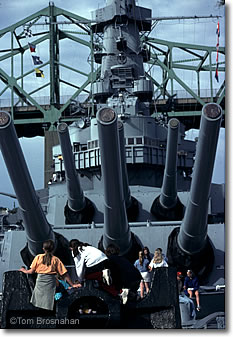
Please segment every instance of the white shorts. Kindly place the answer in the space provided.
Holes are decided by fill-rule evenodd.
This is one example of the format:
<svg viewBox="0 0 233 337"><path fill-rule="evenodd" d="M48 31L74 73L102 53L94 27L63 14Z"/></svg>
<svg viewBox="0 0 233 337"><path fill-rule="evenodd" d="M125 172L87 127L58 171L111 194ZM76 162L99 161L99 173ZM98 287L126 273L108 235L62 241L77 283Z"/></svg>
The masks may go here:
<svg viewBox="0 0 233 337"><path fill-rule="evenodd" d="M149 272L142 272L141 271L142 281L146 282L150 282L151 280L151 276Z"/></svg>

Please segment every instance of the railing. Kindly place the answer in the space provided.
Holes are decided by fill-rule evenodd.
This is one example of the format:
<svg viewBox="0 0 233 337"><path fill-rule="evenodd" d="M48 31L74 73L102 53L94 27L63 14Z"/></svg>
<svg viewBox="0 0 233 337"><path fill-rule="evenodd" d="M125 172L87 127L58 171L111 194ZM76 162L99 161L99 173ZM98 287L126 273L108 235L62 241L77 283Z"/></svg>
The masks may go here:
<svg viewBox="0 0 233 337"><path fill-rule="evenodd" d="M50 103L50 96L40 96L36 97L32 96L35 101L41 105L49 105ZM11 105L11 99L9 98L3 98L1 99L0 100L0 107L10 107ZM71 95L62 95L64 96L60 96L60 104L65 104L71 97ZM87 94L82 94L78 96L78 101L83 103L88 96ZM18 97L15 97L14 100L13 105L22 106L22 103L20 102ZM26 106L25 102L24 105Z"/></svg>
<svg viewBox="0 0 233 337"><path fill-rule="evenodd" d="M177 95L173 98L178 99L188 99L193 98L190 93L184 90L174 90L172 95ZM49 105L50 103L50 97L48 96L32 96L34 100L40 104L41 105ZM209 89L201 89L200 91L200 95L198 95L198 90L196 89L192 89L194 93L202 98L211 97L211 90ZM0 107L10 107L11 105L11 99L9 98L1 98L0 101ZM64 95L60 96L60 104L65 104L71 97L71 95ZM82 103L83 102L87 99L88 95L86 94L80 94L78 97L78 101ZM14 100L13 105L21 106L22 104L23 103L19 102L19 98L15 96ZM215 97L218 91L218 89L213 89L213 96ZM158 91L156 94L155 101L159 95ZM163 98L161 95L158 99L158 100L162 100Z"/></svg>
<svg viewBox="0 0 233 337"><path fill-rule="evenodd" d="M129 225L130 228L141 227L147 227L166 226L180 226L182 221L152 221L148 220L144 222L130 222ZM86 229L101 228L105 227L103 223L98 223L92 222L91 224L83 225L73 225L55 226L54 225L53 230L68 229Z"/></svg>
<svg viewBox="0 0 233 337"><path fill-rule="evenodd" d="M173 90L173 95L177 95L173 98L178 99L186 99L193 98L193 97L190 93L185 90ZM211 97L211 90L209 89L201 89L199 94L198 89L192 89L193 92L201 98L204 98ZM219 90L219 89L213 89L213 96L214 98ZM159 94L157 91L157 95L155 98L159 96ZM159 98L159 100L163 98L161 95ZM169 90L167 91L171 94L169 91Z"/></svg>

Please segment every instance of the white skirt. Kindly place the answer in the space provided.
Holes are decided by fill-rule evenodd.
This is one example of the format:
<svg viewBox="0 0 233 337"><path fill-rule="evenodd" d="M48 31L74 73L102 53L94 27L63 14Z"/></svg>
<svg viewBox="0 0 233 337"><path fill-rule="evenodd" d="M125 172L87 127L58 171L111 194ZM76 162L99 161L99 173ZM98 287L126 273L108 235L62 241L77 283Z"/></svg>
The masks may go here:
<svg viewBox="0 0 233 337"><path fill-rule="evenodd" d="M141 271L142 281L146 282L150 282L151 280L151 276L149 272L142 272Z"/></svg>

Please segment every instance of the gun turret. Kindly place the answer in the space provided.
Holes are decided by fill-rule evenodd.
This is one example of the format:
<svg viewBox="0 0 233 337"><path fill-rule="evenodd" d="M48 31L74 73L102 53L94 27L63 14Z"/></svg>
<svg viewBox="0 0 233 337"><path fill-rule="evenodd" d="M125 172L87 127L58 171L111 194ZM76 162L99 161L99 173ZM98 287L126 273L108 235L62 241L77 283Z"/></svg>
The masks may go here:
<svg viewBox="0 0 233 337"><path fill-rule="evenodd" d="M179 199L177 195L177 150L178 146L179 122L177 119L174 118L169 121L168 126L167 148L166 153L166 160L163 180L161 192L160 196L155 199L152 205L151 209L151 213L155 215L158 220L179 220L183 218L183 206Z"/></svg>
<svg viewBox="0 0 233 337"><path fill-rule="evenodd" d="M134 244L134 240L130 231L127 219L125 203L123 189L122 170L119 141L119 137L117 125L117 115L111 108L101 108L97 114L97 120L99 136L99 142L101 154L101 170L103 179L105 204L104 211L104 232L102 245L104 249L111 243L116 244L120 249L120 255L128 255L138 244Z"/></svg>
<svg viewBox="0 0 233 337"><path fill-rule="evenodd" d="M66 180L67 187L68 199L67 204L64 211L66 220L65 219L66 224L89 223L92 221L94 213L94 208L90 200L85 197L82 190L79 179L78 174L76 170L72 148L67 124L65 123L60 123L57 128L61 147L62 155L64 163Z"/></svg>
<svg viewBox="0 0 233 337"><path fill-rule="evenodd" d="M189 269L193 269L200 276L204 275L209 272L214 259L212 247L207 234L208 224L208 212L209 196L217 144L222 115L222 111L220 106L214 103L208 103L203 107L202 112L201 123L193 175L189 198L187 206L180 230L177 228L170 234L167 253L170 264Z"/></svg>
<svg viewBox="0 0 233 337"><path fill-rule="evenodd" d="M139 212L138 203L137 199L132 196L130 191L128 177L126 161L125 147L124 128L122 121L118 121L119 141L120 148L121 164L122 170L123 188L123 192L125 203L128 220L132 222L136 220Z"/></svg>
<svg viewBox="0 0 233 337"><path fill-rule="evenodd" d="M19 203L19 207L22 213L27 239L29 251L32 255L35 255L42 252L42 244L44 240L51 239L55 241L55 235L51 228L50 224L48 223L39 201L39 199L35 191L24 157L16 132L12 120L11 116L8 112L2 111L0 113L0 146L5 163Z"/></svg>

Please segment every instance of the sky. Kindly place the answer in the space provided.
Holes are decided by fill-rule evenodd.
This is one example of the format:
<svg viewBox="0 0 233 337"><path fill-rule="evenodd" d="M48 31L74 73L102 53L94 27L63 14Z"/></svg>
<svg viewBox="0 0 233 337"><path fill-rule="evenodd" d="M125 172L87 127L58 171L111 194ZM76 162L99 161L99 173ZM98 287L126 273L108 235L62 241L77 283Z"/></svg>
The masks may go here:
<svg viewBox="0 0 233 337"><path fill-rule="evenodd" d="M161 39L180 42L214 46L216 45L216 29L217 19L201 19L197 21L180 20L160 22L153 31L152 36ZM141 0L136 3L142 7L152 8L152 17L203 15L220 15L224 16L223 8L219 9L216 5L217 0L191 0L187 1L173 0L165 0L161 1L153 0ZM27 0L0 0L0 30L7 27L36 12L48 6L49 2L46 0L35 1ZM37 137L33 139L20 139L29 169L36 189L43 188L43 168L44 164L43 153L43 137ZM63 0L54 0L55 6L62 8L91 20L91 11L105 6L105 0L98 1L88 0L68 0L64 2ZM220 131L219 148L217 156L217 162L214 173L214 182L221 183L225 180L224 171L225 153L224 149L225 135L224 129ZM73 49L71 53L67 47L61 56L69 62L73 66L86 67L88 54L80 49L78 53ZM0 191L14 193L1 154L0 155ZM0 195L0 206L12 207L14 200ZM224 17L220 19L221 34L220 37L220 46L225 46L224 32ZM195 83L192 78L188 78L185 73L180 75L191 85ZM45 47L40 48L41 57L46 58ZM0 100L10 97L6 91L0 98ZM70 94L69 90L64 88L62 93L63 95ZM33 79L27 83L30 86L35 85ZM9 43L9 38L5 37L4 43ZM8 65L3 64L7 71ZM219 87L215 80L214 85ZM230 1L226 1L227 6ZM3 48L3 43L0 47ZM205 77L202 81L205 82Z"/></svg>

